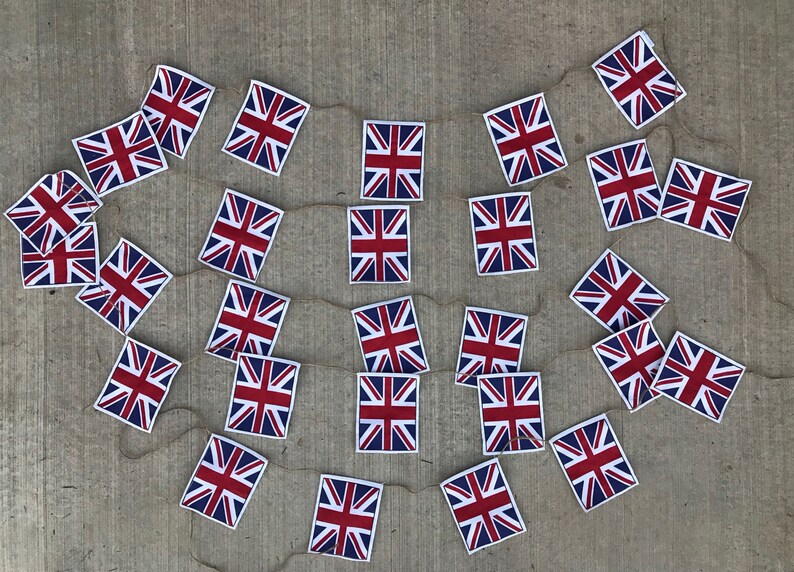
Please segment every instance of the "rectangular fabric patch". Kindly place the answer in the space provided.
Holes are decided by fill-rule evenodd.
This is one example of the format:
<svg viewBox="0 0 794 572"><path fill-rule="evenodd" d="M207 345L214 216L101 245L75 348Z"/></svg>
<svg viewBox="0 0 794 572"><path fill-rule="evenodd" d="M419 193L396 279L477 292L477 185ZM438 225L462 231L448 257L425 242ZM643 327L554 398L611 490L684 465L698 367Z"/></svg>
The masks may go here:
<svg viewBox="0 0 794 572"><path fill-rule="evenodd" d="M373 542L379 514L383 485L378 483L352 478L323 474L320 478L320 482L312 524L312 531L308 549L308 553L321 554L356 561L370 561Z"/></svg>
<svg viewBox="0 0 794 572"><path fill-rule="evenodd" d="M453 476L440 485L467 550L470 555L479 550L496 544L518 534L525 532L526 528L498 460L492 459Z"/></svg>
<svg viewBox="0 0 794 572"><path fill-rule="evenodd" d="M379 121L364 121L363 134L361 199L401 200L408 201L423 199L423 169L425 124L421 122Z"/></svg>
<svg viewBox="0 0 794 572"><path fill-rule="evenodd" d="M610 147L587 156L588 167L604 222L608 231L613 231L631 226L637 223L655 219L660 205L661 193L645 139Z"/></svg>
<svg viewBox="0 0 794 572"><path fill-rule="evenodd" d="M544 94L540 93L484 113L484 118L506 180L510 186L520 185L563 169L567 162L545 102Z"/></svg>
<svg viewBox="0 0 794 572"><path fill-rule="evenodd" d="M545 432L544 428L540 374L536 372L528 373L485 375L478 377L481 428L484 455L508 454L539 451L545 448Z"/></svg>
<svg viewBox="0 0 794 572"><path fill-rule="evenodd" d="M652 42L644 31L639 31L609 52L592 65L597 76L615 104L627 120L637 129L645 125L663 113L686 96L686 93L654 51Z"/></svg>
<svg viewBox="0 0 794 572"><path fill-rule="evenodd" d="M616 437L606 414L602 414L569 429L551 439L550 444L581 507L586 512L624 493L638 484L637 478Z"/></svg>
<svg viewBox="0 0 794 572"><path fill-rule="evenodd" d="M670 299L658 290L627 263L608 248L588 271L570 294L571 299L603 326L612 332L616 333L646 318L653 318Z"/></svg>
<svg viewBox="0 0 794 572"><path fill-rule="evenodd" d="M376 373L404 373L411 374L424 372L429 370L421 337L416 319L412 298L408 296L366 306L351 310L356 327L359 343L367 370Z"/></svg>
<svg viewBox="0 0 794 572"><path fill-rule="evenodd" d="M123 334L129 332L171 279L173 275L156 261L130 242L122 238L114 250L102 264L99 271L99 282L95 285L85 286L76 296L77 300Z"/></svg>
<svg viewBox="0 0 794 572"><path fill-rule="evenodd" d="M143 102L141 109L154 132L162 149L183 159L200 125L215 89L214 87L183 71L164 65L158 65L153 82Z"/></svg>
<svg viewBox="0 0 794 572"><path fill-rule="evenodd" d="M73 231L46 254L42 255L28 239L20 234L21 269L24 288L52 288L96 284L99 265L96 223L85 223Z"/></svg>
<svg viewBox="0 0 794 572"><path fill-rule="evenodd" d="M142 431L151 432L156 418L171 386L172 381L182 364L178 361L142 343L126 338L121 352L102 391L94 404L94 408Z"/></svg>
<svg viewBox="0 0 794 572"><path fill-rule="evenodd" d="M404 283L410 281L410 227L408 207L394 206L376 207L348 207L348 237L350 272L350 283Z"/></svg>
<svg viewBox="0 0 794 572"><path fill-rule="evenodd" d="M644 320L611 336L592 346L597 358L620 394L628 409L635 411L646 405L658 397L660 393L650 388L666 351L650 320Z"/></svg>
<svg viewBox="0 0 794 572"><path fill-rule="evenodd" d="M88 219L102 206L102 202L86 184L70 171L62 170L55 174L46 175L27 191L24 196L6 211L5 215L34 249L41 254L47 254Z"/></svg>
<svg viewBox="0 0 794 572"><path fill-rule="evenodd" d="M357 377L358 381L357 428L357 452L399 453L412 453L418 451L418 405L419 377L390 374L380 374L358 373Z"/></svg>
<svg viewBox="0 0 794 572"><path fill-rule="evenodd" d="M529 192L517 192L507 194L486 196L469 199L471 222L477 272L479 276L508 274L538 269L538 262L531 204L531 196Z"/></svg>
<svg viewBox="0 0 794 572"><path fill-rule="evenodd" d="M187 485L181 501L180 506L221 524L231 529L236 528L268 464L268 460L254 451L220 435L212 434L196 468Z"/></svg>
<svg viewBox="0 0 794 572"><path fill-rule="evenodd" d="M72 143L91 182L100 197L166 170L168 166L162 151L143 113L139 112L111 126L82 137L73 139Z"/></svg>
<svg viewBox="0 0 794 572"><path fill-rule="evenodd" d="M677 331L668 347L652 388L669 398L717 423L721 422L724 413L745 371L745 367L714 350Z"/></svg>
<svg viewBox="0 0 794 572"><path fill-rule="evenodd" d="M224 152L254 167L274 175L279 176L299 129L309 110L309 104L280 90L256 80L252 80L244 103L231 129L223 148Z"/></svg>
<svg viewBox="0 0 794 572"><path fill-rule="evenodd" d="M520 365L527 322L528 318L524 315L474 307L466 307L457 367L455 384L477 387L476 376L492 374L517 372Z"/></svg>
<svg viewBox="0 0 794 572"><path fill-rule="evenodd" d="M736 178L680 159L674 158L666 181L659 218L667 221L725 241L731 241L746 201L752 181Z"/></svg>
<svg viewBox="0 0 794 572"><path fill-rule="evenodd" d="M235 363L241 353L264 356L270 355L278 337L290 300L289 298L255 286L234 280L230 280L205 352Z"/></svg>
<svg viewBox="0 0 794 572"><path fill-rule="evenodd" d="M271 247L283 215L283 211L268 204L227 188L198 259L203 263L222 272L247 280L256 281Z"/></svg>
<svg viewBox="0 0 794 572"><path fill-rule="evenodd" d="M281 359L252 355L240 355L238 362L225 426L225 430L277 439L286 439L289 424L294 403L294 397L300 366L297 362Z"/></svg>

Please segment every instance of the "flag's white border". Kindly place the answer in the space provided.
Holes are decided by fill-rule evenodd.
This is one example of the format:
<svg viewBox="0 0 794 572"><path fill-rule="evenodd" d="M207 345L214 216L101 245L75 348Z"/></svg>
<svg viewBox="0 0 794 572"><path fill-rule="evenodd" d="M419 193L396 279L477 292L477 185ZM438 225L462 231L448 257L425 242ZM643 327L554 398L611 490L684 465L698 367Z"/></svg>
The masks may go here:
<svg viewBox="0 0 794 572"><path fill-rule="evenodd" d="M617 108L633 127L638 130L660 116L666 111L682 100L687 94L676 78L653 49L653 43L644 29L634 33L628 38L614 47L595 62L591 66L605 90ZM596 67L629 42L634 40L638 35L665 71L673 78L680 93L675 98L672 102L655 113L643 122L639 124L635 124L631 118L624 110L616 98L610 90Z"/></svg>
<svg viewBox="0 0 794 572"><path fill-rule="evenodd" d="M418 316L413 301L412 296L409 295L367 305L352 309L351 312L353 318L356 335L364 364L366 370L366 357L358 330L358 325L356 319L356 314L360 312L384 305L402 301L407 299L414 317L417 333L418 340L421 347L425 365L424 369L414 372L377 372L373 371L369 373L394 373L406 375L417 375L429 371L429 365L419 326Z"/></svg>
<svg viewBox="0 0 794 572"><path fill-rule="evenodd" d="M53 173L47 174L42 177L32 186L11 206L3 213L4 215L24 238L42 255L48 254L52 249L63 241L76 230L87 223L87 222L104 204L93 189L91 185L87 184L79 177L71 171L67 169L63 169ZM11 217L10 213L37 188L48 178L55 177L61 173L68 174L76 180L97 204L97 207L91 210L87 216L79 222L77 227L71 232L67 233L59 240L53 243L49 249L45 251L41 250L38 245L34 244L19 226ZM84 199L82 204L86 204Z"/></svg>
<svg viewBox="0 0 794 572"><path fill-rule="evenodd" d="M241 286L253 289L275 297L285 301L283 313L276 329L272 343L270 345L269 352L264 356L267 357L271 355L276 343L282 327L291 299L288 297L240 280L231 279L228 284L220 305L218 313L205 348L205 353L232 363L236 364L238 360L229 358L222 356L211 351L210 346L215 332L218 326L223 310L225 302L230 293L231 288L234 283L240 284ZM238 359L241 352L231 352L238 353ZM226 348L216 348L220 350ZM247 354L250 355L258 355L256 354Z"/></svg>
<svg viewBox="0 0 794 572"><path fill-rule="evenodd" d="M262 455L239 443L215 433L213 433L208 440L206 445L198 459L196 466L190 478L187 483L179 504L182 508L196 513L211 521L221 525L232 530L236 529L269 463L268 459ZM212 442L216 438L245 451L260 460L264 463L256 479L251 487L250 492L245 500L241 509L233 526L230 526L194 508L185 505L184 501L191 483L192 483L199 468L203 458L206 454Z"/></svg>
<svg viewBox="0 0 794 572"><path fill-rule="evenodd" d="M534 180L550 175L563 169L568 166L568 162L554 124L551 113L545 100L545 94L541 92L504 105L486 112L483 115L484 120L499 161L501 169L509 186L513 187L528 183ZM496 141L494 133L488 121L489 116L538 98L540 98L547 114L549 119L549 124L552 130L555 140L559 147L563 165L547 172L525 179L512 183L510 179Z"/></svg>
<svg viewBox="0 0 794 572"><path fill-rule="evenodd" d="M363 127L362 152L361 164L362 166L361 173L360 200L379 201L419 202L423 201L423 190L424 168L426 129L426 122L399 121L379 120L363 120ZM420 126L422 129L422 145L419 190L419 198L414 198L367 197L364 193L365 181L365 169L367 130L368 125L377 125Z"/></svg>
<svg viewBox="0 0 794 572"><path fill-rule="evenodd" d="M638 485L639 481L633 468L631 465L609 420L606 413L602 413L570 428L556 435L549 440L550 448L553 452L562 470L563 474L580 506L586 513L611 501ZM611 432L619 451L631 474L634 478L634 483L621 491L588 509L584 505L575 488L568 476L561 459L554 444L557 440L583 427L593 424L601 419L605 420L608 428Z"/></svg>
<svg viewBox="0 0 794 572"><path fill-rule="evenodd" d="M192 75L186 72L170 66L164 65L157 65L152 83L141 104L140 110L146 115L144 108L146 106L146 102L158 79L160 70L166 70L171 71L189 80L196 83L209 90L209 93L203 108L193 129L185 144L181 155L170 151L161 147L163 151L181 159L184 159L189 147L198 131L208 108L215 91L215 87Z"/></svg>
<svg viewBox="0 0 794 572"><path fill-rule="evenodd" d="M478 386L478 394L479 410L481 434L482 438L483 455L489 456L540 452L545 450L545 441L546 437L543 407L541 372L515 372L517 373L494 374L477 376ZM488 452L487 448L483 412L482 390L481 381L488 379L496 379L508 377L519 377L517 376L529 377L534 376L538 378L538 397L540 413L542 447L536 449L516 450L505 449L501 451Z"/></svg>
<svg viewBox="0 0 794 572"><path fill-rule="evenodd" d="M368 205L366 206L351 206L347 208L348 253L349 273L349 284L389 284L410 283L411 279L411 240L410 217L410 208L406 205ZM389 209L397 209L405 211L406 221L406 234L408 246L407 255L408 259L407 264L407 279L395 281L359 280L353 280L353 269L352 236L352 222L351 213L354 211L373 210L387 210Z"/></svg>
<svg viewBox="0 0 794 572"><path fill-rule="evenodd" d="M469 206L470 222L474 252L475 269L478 276L494 276L514 274L524 272L538 271L540 268L537 235L532 204L530 191L518 191L485 196L473 197L468 199ZM477 249L476 232L474 218L473 203L500 198L514 197L515 196L526 196L529 204L530 223L532 230L532 239L535 250L535 267L522 269L493 272L481 272L477 256Z"/></svg>
<svg viewBox="0 0 794 572"><path fill-rule="evenodd" d="M296 140L300 129L310 109L310 104L290 94L263 82L251 79L249 89L231 128L222 148L222 152L240 161L258 169L278 177L280 174ZM246 103L251 96L254 85L258 85L266 89L273 91L286 97L306 107L294 131L292 139L286 150L277 170L273 171L239 156L226 149L242 114L245 109Z"/></svg>
<svg viewBox="0 0 794 572"><path fill-rule="evenodd" d="M419 405L420 377L416 374L382 373L376 373L365 372L361 373L357 373L357 391L356 412L355 449L357 453L374 454L417 454L419 450L419 417L420 419ZM414 379L416 384L415 429L416 435L415 444L416 446L414 450L399 451L391 450L366 450L360 448L360 428L361 388L361 379L364 377L378 377L405 378Z"/></svg>
<svg viewBox="0 0 794 572"><path fill-rule="evenodd" d="M612 232L638 224L654 220L658 217L662 202L661 198L662 193L647 143L645 138L636 140L616 145L588 154L586 158L589 172L595 194L607 231ZM651 165L651 169L656 186L660 194L659 204L654 215L650 215L637 220L622 224L614 227L610 225L604 205L598 191L598 184L596 180L592 163L592 158L605 153L611 152L615 150L639 144L644 144L646 153Z"/></svg>
<svg viewBox="0 0 794 572"><path fill-rule="evenodd" d="M86 135L72 139L72 143L75 150L91 185L95 190L97 195L101 197L136 183L161 172L165 171L169 168L162 149L144 114L140 110L135 113L111 125L95 131ZM108 190L101 191L95 187L83 157L78 146L78 142L82 140L116 127L135 118L138 114L141 116L145 128L154 142L154 146L157 150L159 158L162 162L162 166L144 175L123 183Z"/></svg>
<svg viewBox="0 0 794 572"><path fill-rule="evenodd" d="M516 372L504 372L501 374L517 373L520 368L522 359L528 321L527 315L472 306L466 306L461 334L454 382L456 386L463 386L477 389L479 385L477 379L479 375L468 375L466 379L475 379L473 384L462 381L458 381L458 376L466 374L460 373L460 369L462 356L462 349L468 316L470 312L484 312L510 318L523 319L523 325L518 359L515 365ZM486 376L491 373L484 373L480 375ZM502 375L498 373L495 375Z"/></svg>
<svg viewBox="0 0 794 572"><path fill-rule="evenodd" d="M468 554L471 555L478 551L495 545L526 532L526 526L514 497L512 491L505 475L497 458L493 458L460 472L445 480L439 485L452 514L453 520L463 541ZM474 471L478 470L490 464L496 464L499 472L505 484L505 489L508 494L518 519L522 527L521 531L484 545L472 550L470 550L462 531L459 523L455 517L454 509L448 495L444 489L445 485L454 480Z"/></svg>
<svg viewBox="0 0 794 572"><path fill-rule="evenodd" d="M267 257L271 249L276 238L276 234L284 215L284 211L269 204L229 188L226 188L223 195L217 211L209 230L207 236L197 259L201 263L213 269L239 279L246 280L255 283L265 263ZM214 229L217 223L225 202L228 195L234 195L248 201L277 213L277 218L267 248L263 254L262 262L257 266L255 276L251 278L237 274L232 271L222 268L207 261L202 258L207 248Z"/></svg>
<svg viewBox="0 0 794 572"><path fill-rule="evenodd" d="M224 429L225 431L254 436L277 440L283 440L287 439L289 427L294 406L298 380L301 364L291 360L284 359L247 353L242 353L238 355L235 372ZM254 359L265 361L269 361L294 367L293 382L292 389L290 392L290 404L285 425L284 435L280 437L256 432L237 429L230 427L230 421L235 393L238 383L238 375L240 371L240 362L243 358Z"/></svg>
<svg viewBox="0 0 794 572"><path fill-rule="evenodd" d="M677 158L673 158L661 197L657 218L666 222L683 227L707 236L728 242L731 242L744 210L751 187L752 181L744 179L731 175L694 163ZM720 236L695 227L685 223L673 220L663 215L662 212L669 188L675 169L678 164L684 164L720 177L723 177L747 184L747 188L743 199L734 225L729 236L725 237Z"/></svg>
<svg viewBox="0 0 794 572"><path fill-rule="evenodd" d="M179 370L183 364L179 361L141 342L139 342L129 337L126 337L121 350L108 376L108 377L93 406L96 410L108 415L138 430L148 433L152 432L155 422L171 388L174 380ZM138 345L175 364L176 368L171 375L162 398L157 406L148 429L144 429L141 427L99 405L101 399L112 380L113 376L117 369L122 358L125 354L129 344Z"/></svg>
<svg viewBox="0 0 794 572"><path fill-rule="evenodd" d="M97 316L112 327L117 331L126 336L132 329L161 293L172 279L173 275L161 264L143 250L130 241L124 238L120 238L119 242L113 250L102 263L97 272L98 275L96 284L86 285L76 294L75 298ZM145 258L157 266L167 277L164 281L140 311L136 317L127 325L126 329L122 331L103 316L97 312L87 303L80 298L86 290L93 287L101 286L103 282L101 277L102 269L121 247L124 242L139 252Z"/></svg>
<svg viewBox="0 0 794 572"><path fill-rule="evenodd" d="M617 382L603 359L598 347L625 332L634 328L640 327L642 324L647 322L661 347L666 352L665 346L654 327L651 319L645 319L607 337L592 345L592 349L596 356L600 364L612 382L619 395L629 411L633 413L643 408L653 401L660 397L660 393L652 397L638 406L633 408L622 392ZM648 389L654 383L652 381Z"/></svg>
<svg viewBox="0 0 794 572"><path fill-rule="evenodd" d="M690 410L716 423L720 424L730 401L733 397L746 371L746 366L737 362L703 343L696 340L686 335L679 331L676 331L668 345L656 376L652 385L654 388L663 370L671 352L678 338L682 338L712 353L718 357L729 362L742 370L738 377L735 385L725 403L718 418L714 418L679 400L663 390L657 390L660 394Z"/></svg>
<svg viewBox="0 0 794 572"><path fill-rule="evenodd" d="M80 287L95 285L99 282L99 251L97 227L95 222L90 222L81 224L64 238L67 240L73 235L83 230L83 228L89 226L93 228L92 232L94 239L94 261L96 270L95 275L95 280L92 282L66 283L40 284L29 285L25 283L24 262L23 243L27 242L35 247L24 235L20 234L20 269L22 280L23 289L53 288ZM47 253L41 256L47 256Z"/></svg>
<svg viewBox="0 0 794 572"><path fill-rule="evenodd" d="M356 562L370 561L378 522L384 484L350 477L328 474L320 474L320 479L311 526L309 542L307 552L311 554L318 554ZM323 552L313 551L311 547L313 538L314 529L316 522L323 482L325 478L372 487L378 489L376 505L375 511L373 517L373 524L370 535L370 540L366 548L367 558L363 560L340 555L333 554L329 552Z"/></svg>
<svg viewBox="0 0 794 572"><path fill-rule="evenodd" d="M574 287L568 297L587 314L612 333L617 333L622 330L614 331L605 323L575 298L574 294L598 264L610 253L627 266L629 270L637 274L644 282L652 287L664 298L664 302L657 308L651 316L647 316L643 319L654 319L658 314L671 299L666 295L622 258L608 247L588 269Z"/></svg>

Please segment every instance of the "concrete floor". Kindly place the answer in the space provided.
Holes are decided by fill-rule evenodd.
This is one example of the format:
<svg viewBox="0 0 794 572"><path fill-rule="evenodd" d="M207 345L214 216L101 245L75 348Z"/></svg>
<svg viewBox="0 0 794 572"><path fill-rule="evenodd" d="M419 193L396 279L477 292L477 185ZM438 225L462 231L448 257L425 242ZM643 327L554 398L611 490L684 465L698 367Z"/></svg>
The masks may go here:
<svg viewBox="0 0 794 572"><path fill-rule="evenodd" d="M0 122L3 139L0 174L3 210L43 174L65 167L83 174L69 140L126 117L138 107L158 62L185 69L219 87L185 162L168 156L169 171L111 195L97 217L103 259L121 235L135 242L177 275L132 332L134 337L185 361L151 435L141 434L91 409L123 340L73 299L75 289L23 291L19 279L18 236L9 223L0 223L0 487L0 567L5 570L528 570L793 570L794 566L792 479L794 296L791 213L794 208L791 94L794 90L793 8L791 2L689 1L607 2L420 2L411 10L402 2L209 2L16 2L0 5ZM228 279L195 261L224 189L227 185L288 210L259 283L294 299L274 354L304 363L288 441L239 438L272 461L237 531L230 531L177 507L180 495L210 432L223 429L233 365L202 353ZM589 514L582 513L551 453L511 456L501 461L529 530L526 534L468 557L436 483L482 459L474 392L451 383L465 303L531 314L522 368L542 371L548 435L606 410L641 482L639 487ZM615 249L673 299L655 322L665 342L677 328L746 364L749 369L719 426L665 399L629 415L588 347L606 332L566 298L571 288L600 253L621 236ZM466 197L508 191L479 114L491 108L544 90L571 166L532 186L542 270L536 273L478 279L472 257ZM732 244L659 221L616 233L605 231L582 156L637 136L647 137L660 180L675 155L753 180L748 210ZM359 203L361 122L365 117L428 121L424 202L411 207L414 281L400 286L347 285L345 206ZM412 292L433 373L423 376L420 454L413 457L354 454L354 374L363 368L348 308ZM588 67L597 57L643 26L689 94L679 106L637 133L620 115ZM387 483L370 565L305 554L319 472L333 472ZM251 77L266 81L309 101L313 105L280 178L269 176L219 152Z"/></svg>

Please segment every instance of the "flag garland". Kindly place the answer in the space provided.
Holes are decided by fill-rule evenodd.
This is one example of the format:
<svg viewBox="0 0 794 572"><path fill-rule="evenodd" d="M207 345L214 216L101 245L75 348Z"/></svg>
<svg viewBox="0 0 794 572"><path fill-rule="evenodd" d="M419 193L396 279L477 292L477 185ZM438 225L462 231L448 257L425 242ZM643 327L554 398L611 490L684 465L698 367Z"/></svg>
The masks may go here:
<svg viewBox="0 0 794 572"><path fill-rule="evenodd" d="M20 235L20 260L24 288L84 286L76 298L125 336L173 278L171 272L125 238L100 267L95 216L102 204L100 197L169 169L163 152L184 158L203 120L215 88L190 74L160 65L139 111L112 126L72 140L93 189L68 170L45 176L5 213ZM669 300L612 251L607 250L570 294L573 301L614 334L592 348L627 407L635 412L663 395L713 421L720 422L746 368L739 363L678 331L665 348L651 323ZM730 242L736 230L752 183L675 157L663 191L658 184L645 139L616 145L586 156L605 225L609 231L660 219ZM290 298L232 279L206 351L237 365L225 430L285 440L297 393L298 362L271 357ZM356 452L417 452L419 445L419 375L429 370L412 297L408 296L353 309L365 369L359 375ZM472 354L483 367L458 366L456 383L479 388L483 455L546 450L539 372L526 373L521 363L526 316L472 308L519 324L491 325L471 334L503 341L502 354ZM638 479L605 413L555 436L548 442L582 508L587 512L638 485ZM489 111L483 116L508 186L521 185L569 166L542 92ZM279 176L311 105L263 82L253 80L222 151L271 175ZM658 56L648 35L640 30L592 65L620 112L638 129L678 103L687 94ZM363 131L361 199L424 201L426 122L364 121ZM268 464L265 456L213 433L179 505L235 529ZM447 479L441 486L469 554L527 530L497 458ZM370 561L383 484L322 474L309 552ZM256 282L285 211L228 188L199 259L215 270ZM538 270L535 222L528 191L469 199L478 276ZM140 430L150 431L182 364L158 350L125 337L125 345L94 408ZM350 284L412 282L409 206L349 207L348 238Z"/></svg>

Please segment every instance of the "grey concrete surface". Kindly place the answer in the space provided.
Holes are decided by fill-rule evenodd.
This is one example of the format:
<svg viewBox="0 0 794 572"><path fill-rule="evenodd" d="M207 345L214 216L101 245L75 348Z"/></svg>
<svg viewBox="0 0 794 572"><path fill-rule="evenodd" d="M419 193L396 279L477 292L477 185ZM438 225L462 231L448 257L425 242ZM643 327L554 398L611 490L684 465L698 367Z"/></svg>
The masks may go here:
<svg viewBox="0 0 794 572"><path fill-rule="evenodd" d="M0 4L0 191L3 210L43 174L63 167L82 172L69 140L124 118L138 107L159 62L182 68L219 87L185 161L171 158L169 171L109 196L98 216L102 259L121 236L133 240L177 275L132 332L134 337L189 363L180 372L151 435L143 435L91 409L123 340L73 299L75 289L22 291L17 234L5 220L0 226L0 568L7 570L662 570L793 570L794 564L792 478L794 299L791 213L794 208L791 93L794 89L793 7L788 1L518 2L265 2L190 0L172 2L7 1ZM259 283L294 299L274 354L304 363L287 442L239 438L272 461L237 531L230 531L179 508L177 502L210 431L222 431L234 366L202 354L227 279L195 261L223 191L227 185L288 210ZM581 512L551 453L511 456L501 461L529 530L526 534L468 557L436 484L482 459L474 393L451 383L465 303L531 314L522 367L542 371L548 435L606 410L640 479L639 487L589 514ZM566 298L571 288L602 250L622 236L615 249L673 299L656 321L666 342L677 327L749 366L720 426L665 400L629 415L588 347L606 332ZM543 90L571 166L532 187L542 269L536 273L481 279L475 275L465 197L508 191L480 116L483 111ZM675 155L753 180L748 209L732 244L658 221L616 233L605 232L582 156L637 136L647 137L660 180ZM359 204L361 122L365 117L428 121L425 201L412 207L413 283L397 286L347 285L345 205ZM423 376L420 454L413 457L354 454L354 374L363 368L348 308L412 292L433 373ZM637 134L616 110L588 66L601 54L643 26L690 95L673 110ZM305 555L319 471L387 482L371 564L358 565L327 557ZM265 80L313 104L280 179L266 175L219 152L250 78Z"/></svg>

